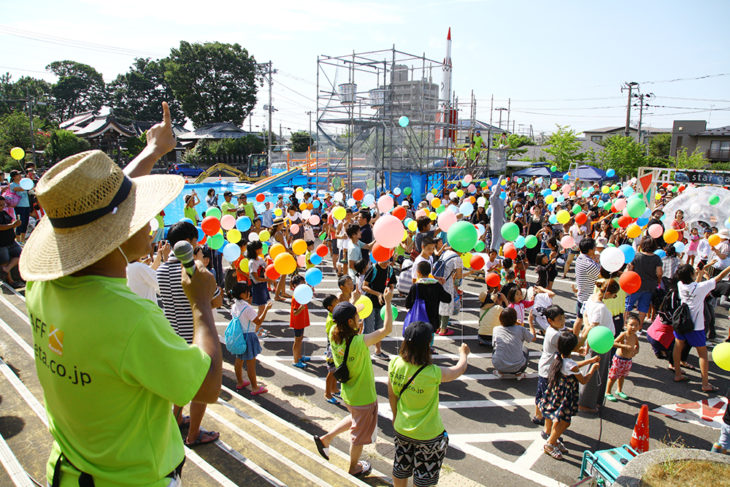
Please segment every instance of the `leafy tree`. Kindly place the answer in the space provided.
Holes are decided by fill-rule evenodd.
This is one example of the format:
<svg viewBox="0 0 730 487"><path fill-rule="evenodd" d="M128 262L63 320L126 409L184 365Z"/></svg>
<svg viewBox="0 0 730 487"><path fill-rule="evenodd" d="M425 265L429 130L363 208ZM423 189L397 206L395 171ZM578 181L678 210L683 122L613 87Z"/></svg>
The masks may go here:
<svg viewBox="0 0 730 487"><path fill-rule="evenodd" d="M127 73L121 74L108 85L109 100L115 111L115 115L131 120L142 121L158 121L161 102L166 100L170 107L172 118L175 123L184 123L185 118L180 102L175 99L170 85L164 77L165 71L164 64L160 61L155 61L148 58L137 58Z"/></svg>
<svg viewBox="0 0 730 487"><path fill-rule="evenodd" d="M66 130L56 130L51 133L50 139L46 147L45 152L49 162L52 164L70 156L90 149L90 143L85 139L76 136L73 132Z"/></svg>
<svg viewBox="0 0 730 487"><path fill-rule="evenodd" d="M511 148L514 149L524 146L528 146L535 145L535 141L526 136L515 134L510 134L506 140L506 145Z"/></svg>
<svg viewBox="0 0 730 487"><path fill-rule="evenodd" d="M571 163L580 159L579 152L581 148L581 144L577 136L575 131L566 126L555 125L559 128L545 141L548 146L544 151L551 155L556 165L560 171L564 171L568 169Z"/></svg>
<svg viewBox="0 0 730 487"><path fill-rule="evenodd" d="M313 139L309 133L305 131L300 131L291 133L291 143L293 152L306 152L309 147L313 147L314 143Z"/></svg>
<svg viewBox="0 0 730 487"><path fill-rule="evenodd" d="M598 155L598 157L603 169L613 168L619 176L632 176L636 175L638 168L646 165L645 146L636 142L635 138L618 135L614 135L604 141L604 148Z"/></svg>
<svg viewBox="0 0 730 487"><path fill-rule="evenodd" d="M240 156L241 159L253 154L264 152L267 144L254 134L249 134L244 137L235 139L209 140L202 140L196 144L194 148L186 152L184 156L184 162L199 166L211 165L218 162L225 162L225 158L229 156Z"/></svg>
<svg viewBox="0 0 730 487"><path fill-rule="evenodd" d="M670 157L669 167L675 167L679 169L701 169L707 166L709 163L700 149L698 147L692 154L688 154L687 148L681 148L675 157Z"/></svg>
<svg viewBox="0 0 730 487"><path fill-rule="evenodd" d="M197 126L215 122L230 122L240 126L255 106L257 87L257 67L255 59L243 48L238 44L213 43L195 44L181 41L179 48L171 50L170 56L164 61L165 77L177 99L181 102L184 113Z"/></svg>
<svg viewBox="0 0 730 487"><path fill-rule="evenodd" d="M17 81L13 82L11 75L7 73L0 76L0 115L4 115L14 111L27 111L27 98L33 99L33 115L43 119L52 119L53 109L50 93L51 93L51 84L43 80L30 77L21 77Z"/></svg>
<svg viewBox="0 0 730 487"><path fill-rule="evenodd" d="M654 157L666 159L669 157L670 152L671 138L672 138L671 134L665 133L661 133L650 138L649 143L649 154Z"/></svg>
<svg viewBox="0 0 730 487"><path fill-rule="evenodd" d="M91 66L73 61L66 60L64 61L56 61L48 65L46 69L51 71L59 78L52 88L52 94L55 100L56 114L61 121L86 111L98 111L104 103L106 95L106 86L101 74Z"/></svg>

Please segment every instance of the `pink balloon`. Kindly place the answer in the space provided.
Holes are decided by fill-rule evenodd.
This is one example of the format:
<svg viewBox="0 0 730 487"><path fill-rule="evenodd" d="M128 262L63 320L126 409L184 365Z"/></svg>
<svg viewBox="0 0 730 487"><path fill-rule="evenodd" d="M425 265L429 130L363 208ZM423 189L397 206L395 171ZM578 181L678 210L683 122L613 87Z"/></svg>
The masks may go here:
<svg viewBox="0 0 730 487"><path fill-rule="evenodd" d="M309 219L310 224L313 225L318 225L320 222L320 218L319 216L315 214L316 215L311 215L311 217Z"/></svg>
<svg viewBox="0 0 730 487"><path fill-rule="evenodd" d="M444 231L448 231L448 230L457 220L456 214L452 211L443 211L438 217L437 221L440 229Z"/></svg>
<svg viewBox="0 0 730 487"><path fill-rule="evenodd" d="M472 182L473 178L473 176L469 174L466 174L463 179L467 184Z"/></svg>
<svg viewBox="0 0 730 487"><path fill-rule="evenodd" d="M378 199L377 204L378 208L381 213L386 213L391 210L392 210L394 206L394 202L393 198L389 195L383 195Z"/></svg>
<svg viewBox="0 0 730 487"><path fill-rule="evenodd" d="M428 216L428 211L427 213L424 209L418 209L415 215L417 219L421 217Z"/></svg>
<svg viewBox="0 0 730 487"><path fill-rule="evenodd" d="M582 190L578 190L576 193L576 196L579 198L583 196L583 192Z"/></svg>
<svg viewBox="0 0 730 487"><path fill-rule="evenodd" d="M228 230L232 229L235 225L236 221L235 217L231 215L225 215L220 219L221 226L224 230Z"/></svg>
<svg viewBox="0 0 730 487"><path fill-rule="evenodd" d="M296 260L299 267L306 267L306 260L305 255L299 255Z"/></svg>
<svg viewBox="0 0 730 487"><path fill-rule="evenodd" d="M373 228L374 237L376 242L382 246L391 249L397 247L403 239L404 229L402 222L396 217L392 215L384 215L377 220Z"/></svg>
<svg viewBox="0 0 730 487"><path fill-rule="evenodd" d="M617 210L621 211L625 209L623 208L626 208L627 203L625 199L621 198L619 198L614 202L614 206Z"/></svg>
<svg viewBox="0 0 730 487"><path fill-rule="evenodd" d="M469 193L475 193L476 191L476 186L472 183L471 185L470 183L467 189Z"/></svg>
<svg viewBox="0 0 730 487"><path fill-rule="evenodd" d="M299 232L299 228L300 229L298 224L292 224L290 227L290 232L293 234L295 234Z"/></svg>
<svg viewBox="0 0 730 487"><path fill-rule="evenodd" d="M653 238L658 238L662 236L664 232L663 227L659 224L654 224L649 227L648 231L649 235Z"/></svg>
<svg viewBox="0 0 730 487"><path fill-rule="evenodd" d="M571 249L573 248L575 244L574 240L571 236L567 235L562 238L560 242L561 246L565 249Z"/></svg>

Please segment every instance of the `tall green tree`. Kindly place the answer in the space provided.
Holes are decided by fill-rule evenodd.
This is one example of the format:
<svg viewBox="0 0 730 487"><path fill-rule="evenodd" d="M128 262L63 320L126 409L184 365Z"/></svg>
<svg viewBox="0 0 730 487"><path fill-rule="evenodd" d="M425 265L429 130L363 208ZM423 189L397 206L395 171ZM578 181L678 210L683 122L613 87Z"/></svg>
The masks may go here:
<svg viewBox="0 0 730 487"><path fill-rule="evenodd" d="M701 169L707 166L709 162L698 147L693 153L689 154L687 148L681 148L675 157L670 157L670 161L667 167L674 167L680 169Z"/></svg>
<svg viewBox="0 0 730 487"><path fill-rule="evenodd" d="M28 100L31 100L33 112L34 116L44 119L48 119L52 118L53 112L53 106L51 96L51 84L44 80L24 76L15 81L12 80L12 76L8 73L0 76L0 115L4 115L14 111L27 111L28 107Z"/></svg>
<svg viewBox="0 0 730 487"><path fill-rule="evenodd" d="M635 176L639 167L647 165L645 154L645 146L636 142L635 138L618 135L614 135L604 141L604 149L598 153L598 158L603 169L613 168L619 176Z"/></svg>
<svg viewBox="0 0 730 487"><path fill-rule="evenodd" d="M671 134L666 133L662 133L654 136L650 138L649 143L649 155L659 158L666 159L670 156L671 137L672 138Z"/></svg>
<svg viewBox="0 0 730 487"><path fill-rule="evenodd" d="M254 57L238 44L229 44L216 42L200 44L181 41L179 48L173 48L168 58L164 60L165 70L165 78L171 87L176 98L181 102L184 113L197 126L217 122L230 122L240 126L255 106L257 87L257 66Z"/></svg>
<svg viewBox="0 0 730 487"><path fill-rule="evenodd" d="M561 172L567 170L572 162L576 162L580 159L579 152L581 148L581 144L575 131L568 126L564 126L556 125L558 130L551 135L546 141L546 145L550 145L544 151L551 155L556 165Z"/></svg>
<svg viewBox="0 0 730 487"><path fill-rule="evenodd" d="M172 118L175 123L184 123L185 118L181 104L174 96L172 89L165 78L165 68L163 63L149 58L137 58L127 73L121 74L108 85L109 101L117 116L131 120L144 121L156 121L159 117L159 108L162 101L168 101Z"/></svg>
<svg viewBox="0 0 730 487"><path fill-rule="evenodd" d="M52 86L52 94L55 100L56 113L61 121L86 111L96 111L100 109L105 101L106 95L106 86L101 74L89 65L73 61L65 60L52 62L45 68L58 76L58 81Z"/></svg>
<svg viewBox="0 0 730 487"><path fill-rule="evenodd" d="M293 152L306 152L309 148L314 146L313 139L308 132L304 131L299 131L291 133L291 143Z"/></svg>
<svg viewBox="0 0 730 487"><path fill-rule="evenodd" d="M50 138L45 150L45 154L50 164L54 164L59 161L65 158L83 151L89 150L90 144L88 141L77 136L72 132L65 130L56 130L51 133Z"/></svg>

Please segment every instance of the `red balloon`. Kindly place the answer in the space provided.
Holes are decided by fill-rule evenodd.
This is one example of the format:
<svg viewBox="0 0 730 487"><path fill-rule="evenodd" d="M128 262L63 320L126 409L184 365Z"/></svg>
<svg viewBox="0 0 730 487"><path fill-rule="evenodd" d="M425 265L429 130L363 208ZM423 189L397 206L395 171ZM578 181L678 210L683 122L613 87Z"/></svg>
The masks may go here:
<svg viewBox="0 0 730 487"><path fill-rule="evenodd" d="M384 262L388 260L392 257L394 251L393 249L389 249L380 245L376 243L372 249L372 255L376 262Z"/></svg>
<svg viewBox="0 0 730 487"><path fill-rule="evenodd" d="M476 254L471 257L470 261L470 265L472 269L477 270L481 270L485 264L484 259L481 255Z"/></svg>
<svg viewBox="0 0 730 487"><path fill-rule="evenodd" d="M582 225L587 222L587 216L585 213L581 212L575 216L575 220L577 224Z"/></svg>
<svg viewBox="0 0 730 487"><path fill-rule="evenodd" d="M407 215L406 209L402 206L398 206L392 211L392 215L401 220L405 219Z"/></svg>
<svg viewBox="0 0 730 487"><path fill-rule="evenodd" d="M259 202L264 202L265 198L265 195L262 193L260 193L256 195L256 201Z"/></svg>
<svg viewBox="0 0 730 487"><path fill-rule="evenodd" d="M316 248L316 254L323 258L327 255L328 251L327 245L321 244Z"/></svg>
<svg viewBox="0 0 730 487"><path fill-rule="evenodd" d="M276 270L274 266L274 264L269 264L266 268L265 274L268 279L273 280L277 280L280 276L280 275Z"/></svg>
<svg viewBox="0 0 730 487"><path fill-rule="evenodd" d="M199 241L198 242L199 245L204 245L206 242L208 237L206 236L208 235L204 235L203 239Z"/></svg>
<svg viewBox="0 0 730 487"><path fill-rule="evenodd" d="M499 287L501 281L499 275L495 273L488 273L486 277L486 284L490 287L495 287L493 288Z"/></svg>
<svg viewBox="0 0 730 487"><path fill-rule="evenodd" d="M631 225L631 217L625 215L618 218L618 223L621 228L626 228L630 223Z"/></svg>
<svg viewBox="0 0 730 487"><path fill-rule="evenodd" d="M220 229L220 220L213 216L208 216L203 219L201 224L201 228L206 235L211 236L217 234Z"/></svg>
<svg viewBox="0 0 730 487"><path fill-rule="evenodd" d="M517 251L513 243L509 242L504 245L503 250L503 255L508 258L513 259L517 258Z"/></svg>
<svg viewBox="0 0 730 487"><path fill-rule="evenodd" d="M359 189L355 189L352 194L353 198L357 201L361 201L364 197L364 192L363 190L358 188Z"/></svg>
<svg viewBox="0 0 730 487"><path fill-rule="evenodd" d="M628 294L632 294L638 291L641 286L641 279L638 273L631 271L626 271L622 273L619 279L619 283L621 288Z"/></svg>

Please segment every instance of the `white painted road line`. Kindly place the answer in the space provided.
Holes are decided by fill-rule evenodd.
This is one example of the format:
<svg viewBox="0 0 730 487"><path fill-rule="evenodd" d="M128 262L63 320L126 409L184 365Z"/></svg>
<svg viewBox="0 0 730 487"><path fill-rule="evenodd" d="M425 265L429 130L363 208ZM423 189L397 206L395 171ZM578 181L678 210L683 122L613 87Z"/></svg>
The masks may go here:
<svg viewBox="0 0 730 487"><path fill-rule="evenodd" d="M35 484L31 482L30 478L4 439L0 434L0 463L4 468L13 483L17 487L34 487Z"/></svg>
<svg viewBox="0 0 730 487"><path fill-rule="evenodd" d="M259 359L263 356L273 360L293 362L293 356L283 355L264 355L262 354L256 357ZM442 354L433 354L432 359L448 359L456 361L460 357L458 354L448 353ZM473 359L492 359L492 353L470 353L469 357ZM310 357L312 362L317 362L326 360L322 355L313 355ZM537 357L541 356L541 352L531 350L529 353L529 357ZM265 339L264 342L270 339Z"/></svg>

